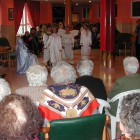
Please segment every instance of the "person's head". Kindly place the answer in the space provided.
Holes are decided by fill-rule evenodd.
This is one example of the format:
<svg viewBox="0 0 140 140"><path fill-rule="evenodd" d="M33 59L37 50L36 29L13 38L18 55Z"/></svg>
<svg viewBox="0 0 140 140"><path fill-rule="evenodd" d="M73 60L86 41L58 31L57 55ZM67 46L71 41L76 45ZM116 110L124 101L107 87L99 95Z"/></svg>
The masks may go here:
<svg viewBox="0 0 140 140"><path fill-rule="evenodd" d="M84 24L83 27L86 31L88 29L88 25L86 24Z"/></svg>
<svg viewBox="0 0 140 140"><path fill-rule="evenodd" d="M37 31L40 31L40 27L38 25L36 28Z"/></svg>
<svg viewBox="0 0 140 140"><path fill-rule="evenodd" d="M1 78L0 79L0 101L6 96L10 94L11 94L11 92L10 87L8 83L5 79Z"/></svg>
<svg viewBox="0 0 140 140"><path fill-rule="evenodd" d="M51 76L53 80L56 84L64 84L71 83L75 83L76 79L77 78L75 69L69 64L63 61L61 61L57 63L56 66L53 67L51 71Z"/></svg>
<svg viewBox="0 0 140 140"><path fill-rule="evenodd" d="M43 86L41 85L46 84L48 73L48 72L45 66L37 65L32 65L34 66L30 66L26 73L28 82L29 84L29 86Z"/></svg>
<svg viewBox="0 0 140 140"><path fill-rule="evenodd" d="M93 69L94 67L94 63L90 60L81 60L77 65L77 70L80 75L81 76L86 75L91 76L92 74Z"/></svg>
<svg viewBox="0 0 140 140"><path fill-rule="evenodd" d="M36 29L35 28L31 28L30 30L30 34L35 36L36 34Z"/></svg>
<svg viewBox="0 0 140 140"><path fill-rule="evenodd" d="M71 27L67 26L65 28L67 34L70 33L70 28Z"/></svg>
<svg viewBox="0 0 140 140"><path fill-rule="evenodd" d="M135 94L127 95L127 96L123 98L121 105L120 112L120 127L121 131L125 133L125 136L129 138L130 137L140 137L140 93L133 93Z"/></svg>
<svg viewBox="0 0 140 140"><path fill-rule="evenodd" d="M52 32L52 28L51 25L48 25L47 27L47 31L50 32Z"/></svg>
<svg viewBox="0 0 140 140"><path fill-rule="evenodd" d="M123 64L126 75L131 74L137 73L137 72L139 68L139 63L137 59L138 58L136 58L132 56L132 57L129 56L127 57L123 60Z"/></svg>
<svg viewBox="0 0 140 140"><path fill-rule="evenodd" d="M25 36L29 36L29 31L26 31L25 34Z"/></svg>
<svg viewBox="0 0 140 140"><path fill-rule="evenodd" d="M34 104L29 97L19 95L15 94L11 94L7 96L0 102L0 123L1 121L0 130L0 138L4 140L31 140L38 136L38 134L39 130L42 125L43 121L42 116L38 109L37 108Z"/></svg>
<svg viewBox="0 0 140 140"><path fill-rule="evenodd" d="M53 28L53 33L57 33L58 31L58 29L55 25Z"/></svg>

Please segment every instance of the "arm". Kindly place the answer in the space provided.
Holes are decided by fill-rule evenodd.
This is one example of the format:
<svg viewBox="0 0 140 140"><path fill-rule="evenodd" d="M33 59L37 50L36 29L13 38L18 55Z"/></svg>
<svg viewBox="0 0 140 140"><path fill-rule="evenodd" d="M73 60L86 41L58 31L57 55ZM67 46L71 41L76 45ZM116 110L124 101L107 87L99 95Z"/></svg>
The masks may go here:
<svg viewBox="0 0 140 140"><path fill-rule="evenodd" d="M83 44L83 32L81 32L80 43L81 47Z"/></svg>
<svg viewBox="0 0 140 140"><path fill-rule="evenodd" d="M90 30L89 32L89 46L93 45L92 44L92 35Z"/></svg>
<svg viewBox="0 0 140 140"><path fill-rule="evenodd" d="M58 43L59 51L63 50L62 49L62 45L61 41L62 43L61 38L60 35L58 40L59 42L58 41L59 45Z"/></svg>
<svg viewBox="0 0 140 140"><path fill-rule="evenodd" d="M74 37L72 35L72 43L74 49Z"/></svg>
<svg viewBox="0 0 140 140"><path fill-rule="evenodd" d="M64 36L62 36L62 49L65 49L64 44Z"/></svg>
<svg viewBox="0 0 140 140"><path fill-rule="evenodd" d="M47 48L47 47L51 42L51 36L50 36L45 46L43 47L46 48Z"/></svg>

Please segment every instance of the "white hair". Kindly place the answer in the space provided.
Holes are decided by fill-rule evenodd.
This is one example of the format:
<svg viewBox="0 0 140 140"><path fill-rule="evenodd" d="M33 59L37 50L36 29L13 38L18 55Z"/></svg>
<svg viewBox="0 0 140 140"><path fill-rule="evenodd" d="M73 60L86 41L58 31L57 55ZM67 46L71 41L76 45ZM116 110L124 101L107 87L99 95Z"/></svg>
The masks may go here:
<svg viewBox="0 0 140 140"><path fill-rule="evenodd" d="M29 86L43 86L41 85L46 84L48 73L48 72L45 66L37 65L32 65L34 66L30 66L26 73L28 82L29 84Z"/></svg>
<svg viewBox="0 0 140 140"><path fill-rule="evenodd" d="M130 74L136 73L138 71L139 67L139 62L138 62L137 58L136 58L132 56L132 57L129 56L127 57L123 60L123 65L125 70Z"/></svg>
<svg viewBox="0 0 140 140"><path fill-rule="evenodd" d="M11 90L9 85L7 81L5 79L1 78L0 79L0 101L6 96L10 94L11 94Z"/></svg>
<svg viewBox="0 0 140 140"><path fill-rule="evenodd" d="M61 61L57 63L56 66L53 67L51 71L51 76L53 80L56 84L65 84L69 82L71 83L75 83L76 79L77 78L75 69L69 64L63 61Z"/></svg>
<svg viewBox="0 0 140 140"><path fill-rule="evenodd" d="M94 63L90 60L81 60L77 65L77 70L80 75L81 76L86 75L91 76L92 74L93 69L94 67Z"/></svg>

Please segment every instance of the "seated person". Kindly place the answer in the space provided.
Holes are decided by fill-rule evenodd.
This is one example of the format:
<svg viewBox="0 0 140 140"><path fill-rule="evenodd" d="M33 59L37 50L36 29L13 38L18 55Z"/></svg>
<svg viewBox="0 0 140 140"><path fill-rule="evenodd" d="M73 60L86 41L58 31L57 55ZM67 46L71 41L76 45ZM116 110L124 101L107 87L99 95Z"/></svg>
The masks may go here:
<svg viewBox="0 0 140 140"><path fill-rule="evenodd" d="M0 101L6 96L10 94L11 94L11 92L10 87L8 83L5 79L1 78L0 79Z"/></svg>
<svg viewBox="0 0 140 140"><path fill-rule="evenodd" d="M43 118L45 118L45 123L47 123L47 122L55 119L70 118L78 117L82 116L86 116L91 115L97 113L97 109L99 106L98 102L97 101L90 91L85 87L77 84L75 84L76 78L76 72L74 68L69 64L65 62L61 61L62 62L58 62L52 69L51 72L51 76L53 80L55 83L55 85L47 86L49 87L45 90L44 91L41 97L39 108L39 109L42 113Z"/></svg>
<svg viewBox="0 0 140 140"><path fill-rule="evenodd" d="M16 91L17 94L29 96L30 97L32 101L36 101L39 102L40 98L40 97L43 92L47 87L46 83L48 74L47 70L45 66L37 65L33 65L35 66L30 66L26 73L28 82L29 84L29 86L18 89Z"/></svg>
<svg viewBox="0 0 140 140"><path fill-rule="evenodd" d="M15 94L11 94L7 96L0 102L0 123L1 121L0 130L0 139L5 140L39 140L38 137L39 129L41 128L43 120L40 113L37 108L32 102L29 97L26 97Z"/></svg>
<svg viewBox="0 0 140 140"><path fill-rule="evenodd" d="M18 39L17 37L16 46L16 50L17 66L17 74L25 74L28 68L32 65L38 64L38 59L34 54L30 53L28 49L25 45L20 37Z"/></svg>
<svg viewBox="0 0 140 140"><path fill-rule="evenodd" d="M76 84L79 84L88 88L91 92L95 98L104 99L102 100L107 100L107 96L105 87L101 79L92 77L92 74L94 66L93 62L90 60L81 60L77 65L77 70L80 75L80 77L76 79Z"/></svg>
<svg viewBox="0 0 140 140"><path fill-rule="evenodd" d="M117 79L113 89L112 90L108 92L108 98L111 99L115 96L123 92L131 90L140 89L140 76L137 72L139 68L139 63L137 59L138 58L132 57L126 57L123 61L124 71L126 76L122 77L121 77ZM114 101L116 102L110 103L111 107L111 109L109 111L110 114L114 116L116 116L116 113L118 105L118 101Z"/></svg>
<svg viewBox="0 0 140 140"><path fill-rule="evenodd" d="M120 128L123 133L123 134L120 139L115 139L118 140L140 140L140 122L139 124L140 118L140 93L134 93L136 94L129 95L125 97L124 98L122 101L120 111Z"/></svg>

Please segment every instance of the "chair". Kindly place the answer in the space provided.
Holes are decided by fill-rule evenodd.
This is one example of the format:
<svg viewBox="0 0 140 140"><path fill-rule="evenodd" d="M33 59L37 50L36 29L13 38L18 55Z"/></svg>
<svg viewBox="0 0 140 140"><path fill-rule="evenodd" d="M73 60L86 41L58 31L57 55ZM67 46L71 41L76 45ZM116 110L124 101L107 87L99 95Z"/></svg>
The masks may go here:
<svg viewBox="0 0 140 140"><path fill-rule="evenodd" d="M109 103L107 101L100 99L96 98L96 99L100 105L98 111L99 109L100 114L104 113L103 112L104 107L105 108L105 112L106 110L106 109L110 108L109 109L111 108Z"/></svg>
<svg viewBox="0 0 140 140"><path fill-rule="evenodd" d="M116 116L117 117L112 116L108 111L107 115L109 115L111 120L111 132L112 140L116 138L116 126L117 122L120 122L120 118L119 115L120 111L120 107L123 97L129 95L130 93L130 95L134 93L140 93L140 89L135 89L137 90L132 90L124 92L121 93L112 98L109 102L109 103L114 102L117 100L119 100L118 105Z"/></svg>
<svg viewBox="0 0 140 140"><path fill-rule="evenodd" d="M42 131L45 133L45 140L107 140L106 131L106 127L109 121L109 117L102 114L97 114L99 115L94 115L83 117L74 118L70 119L64 119L54 120L47 124L47 128Z"/></svg>

